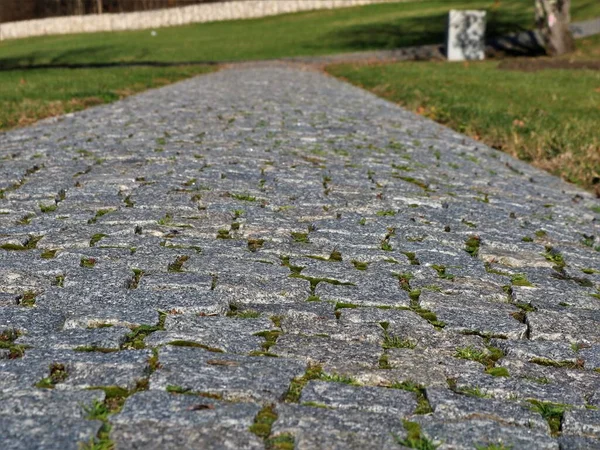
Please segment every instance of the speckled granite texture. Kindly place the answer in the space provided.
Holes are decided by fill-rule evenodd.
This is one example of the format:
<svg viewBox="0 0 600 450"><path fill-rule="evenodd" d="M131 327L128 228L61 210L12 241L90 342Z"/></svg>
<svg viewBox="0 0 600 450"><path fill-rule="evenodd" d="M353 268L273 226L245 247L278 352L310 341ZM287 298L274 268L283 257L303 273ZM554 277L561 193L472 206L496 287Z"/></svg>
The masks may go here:
<svg viewBox="0 0 600 450"><path fill-rule="evenodd" d="M276 65L225 70L0 136L0 436L3 449L73 449L115 444L116 448L287 449L600 449L600 202L591 195L461 135L323 74Z"/></svg>

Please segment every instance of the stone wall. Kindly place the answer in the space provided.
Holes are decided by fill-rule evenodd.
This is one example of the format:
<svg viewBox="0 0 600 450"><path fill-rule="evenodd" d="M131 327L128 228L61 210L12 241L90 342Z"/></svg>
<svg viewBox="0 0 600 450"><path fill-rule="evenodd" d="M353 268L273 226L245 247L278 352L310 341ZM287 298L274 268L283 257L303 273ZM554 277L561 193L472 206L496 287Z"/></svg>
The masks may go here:
<svg viewBox="0 0 600 450"><path fill-rule="evenodd" d="M65 34L148 29L188 24L237 19L244 19L261 17L306 10L338 8L376 3L394 2L400 0L240 0L228 2L194 5L185 7L130 13L72 16L4 23L0 24L0 40L13 39L35 36Z"/></svg>

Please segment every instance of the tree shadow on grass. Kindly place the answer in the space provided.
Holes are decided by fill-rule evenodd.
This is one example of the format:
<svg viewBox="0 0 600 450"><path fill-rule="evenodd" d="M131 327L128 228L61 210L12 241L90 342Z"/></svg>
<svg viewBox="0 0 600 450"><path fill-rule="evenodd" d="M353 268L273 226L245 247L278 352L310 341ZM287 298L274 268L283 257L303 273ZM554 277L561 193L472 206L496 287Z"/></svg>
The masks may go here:
<svg viewBox="0 0 600 450"><path fill-rule="evenodd" d="M327 44L344 51L387 50L405 47L422 46L436 44L445 44L447 37L447 29L448 13L441 13L433 16L423 17L405 18L392 22L384 22L356 25L333 32L326 36L325 40ZM535 41L533 34L527 35L528 31L523 25L533 21L529 21L522 13L516 12L511 14L507 13L488 12L486 28L487 43L496 51L515 56L521 55L528 56L536 55L543 51ZM502 39L496 39L501 36L508 36Z"/></svg>
<svg viewBox="0 0 600 450"><path fill-rule="evenodd" d="M145 54L141 54L137 56L138 60L130 61L110 61L111 48L107 46L97 46L95 47L87 47L65 51L58 54L50 59L42 52L32 52L24 56L8 58L0 58L0 71L48 69L71 69L94 68L137 67L147 66L148 67L167 67L191 65L211 65L222 64L224 61L210 61L206 60L190 61L160 61L144 60ZM83 62L68 62L79 60Z"/></svg>
<svg viewBox="0 0 600 450"><path fill-rule="evenodd" d="M327 34L324 38L325 42L332 47L347 51L381 50L422 45L438 44L445 41L447 15L441 14L433 17L418 17L398 20L393 22L385 21L374 23L353 25Z"/></svg>

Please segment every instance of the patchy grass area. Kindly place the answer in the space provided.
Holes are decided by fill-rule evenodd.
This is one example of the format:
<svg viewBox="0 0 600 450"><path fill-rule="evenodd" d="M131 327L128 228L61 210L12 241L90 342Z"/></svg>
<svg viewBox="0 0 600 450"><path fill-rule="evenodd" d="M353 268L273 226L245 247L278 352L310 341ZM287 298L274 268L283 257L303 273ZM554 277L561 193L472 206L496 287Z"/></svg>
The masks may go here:
<svg viewBox="0 0 600 450"><path fill-rule="evenodd" d="M213 69L208 66L176 66L163 68L141 67L93 69L44 69L0 71L0 131L17 126L24 126L44 118L80 110L87 107L118 100L132 94L148 89L162 86L195 75L205 73Z"/></svg>
<svg viewBox="0 0 600 450"><path fill-rule="evenodd" d="M591 190L600 184L600 136L598 125L600 121L600 70L569 70L570 61L580 62L600 59L600 36L580 41L578 54L563 60L565 69L552 69L529 72L501 69L506 62L491 61L472 63L418 62L371 65L338 65L328 67L328 72L369 90L379 95L533 164Z"/></svg>

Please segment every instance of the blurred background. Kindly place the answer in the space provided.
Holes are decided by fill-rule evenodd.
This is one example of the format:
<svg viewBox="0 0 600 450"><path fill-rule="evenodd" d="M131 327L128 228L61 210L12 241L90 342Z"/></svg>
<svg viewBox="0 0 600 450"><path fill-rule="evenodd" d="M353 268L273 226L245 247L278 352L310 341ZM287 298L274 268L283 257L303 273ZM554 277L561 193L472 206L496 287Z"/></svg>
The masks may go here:
<svg viewBox="0 0 600 450"><path fill-rule="evenodd" d="M230 0L2 0L0 7L0 22L6 22L64 16L90 14L115 13L131 12L185 6L204 3L232 1Z"/></svg>

